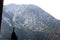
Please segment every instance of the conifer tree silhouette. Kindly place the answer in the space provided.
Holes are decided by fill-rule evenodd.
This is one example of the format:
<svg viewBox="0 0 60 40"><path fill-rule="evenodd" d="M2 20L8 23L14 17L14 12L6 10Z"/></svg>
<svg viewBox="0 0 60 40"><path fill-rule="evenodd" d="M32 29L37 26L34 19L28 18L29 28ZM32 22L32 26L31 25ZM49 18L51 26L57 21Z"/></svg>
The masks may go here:
<svg viewBox="0 0 60 40"><path fill-rule="evenodd" d="M17 40L17 37L14 30L15 28L13 26L13 31L11 35L11 40Z"/></svg>

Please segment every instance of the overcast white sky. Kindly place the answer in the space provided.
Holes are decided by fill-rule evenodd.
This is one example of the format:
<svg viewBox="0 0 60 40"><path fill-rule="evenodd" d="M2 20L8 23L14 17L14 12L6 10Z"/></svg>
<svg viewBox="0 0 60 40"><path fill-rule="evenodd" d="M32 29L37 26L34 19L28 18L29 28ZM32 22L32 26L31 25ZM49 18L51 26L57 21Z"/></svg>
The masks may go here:
<svg viewBox="0 0 60 40"><path fill-rule="evenodd" d="M11 3L20 4L33 4L38 6L50 14L55 17L55 18L60 20L60 0L4 0L4 5L11 4Z"/></svg>

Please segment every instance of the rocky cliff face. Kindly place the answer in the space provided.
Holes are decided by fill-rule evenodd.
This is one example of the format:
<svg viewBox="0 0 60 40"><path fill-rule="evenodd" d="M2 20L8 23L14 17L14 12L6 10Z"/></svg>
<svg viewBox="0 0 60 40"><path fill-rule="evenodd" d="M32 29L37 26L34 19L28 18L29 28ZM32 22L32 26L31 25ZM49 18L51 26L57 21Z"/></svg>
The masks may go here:
<svg viewBox="0 0 60 40"><path fill-rule="evenodd" d="M56 19L52 16L43 10L40 7L38 7L36 5L32 5L30 4L30 5L25 5L25 4L22 4L22 5L15 5L15 4L5 5L3 9L3 16L2 16L2 26L1 26L2 33L4 37L8 38L7 37L10 37L12 31L12 27L16 27L15 31L17 35L19 40L21 38L21 40L26 39L26 40L31 39L31 40L40 40L41 39L41 40L48 40L48 39L51 39L51 40L57 38L57 37L55 37L56 35L55 33L56 33L56 31L58 28L60 28L59 24L60 25L60 22L57 22L57 19ZM50 37L54 37L54 38L50 38ZM24 35L22 36L22 35ZM36 36L38 36L36 37ZM25 38L25 37L27 37ZM37 38L35 39L35 38ZM54 35L53 35L54 34ZM49 37L49 38L48 37ZM59 39L59 38L58 38ZM56 40L57 40L57 39Z"/></svg>

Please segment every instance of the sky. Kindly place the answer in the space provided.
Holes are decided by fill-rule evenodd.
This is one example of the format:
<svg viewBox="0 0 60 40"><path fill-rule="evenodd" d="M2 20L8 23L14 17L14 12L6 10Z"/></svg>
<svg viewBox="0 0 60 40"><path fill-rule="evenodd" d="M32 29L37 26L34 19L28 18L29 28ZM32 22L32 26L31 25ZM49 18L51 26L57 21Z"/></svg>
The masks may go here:
<svg viewBox="0 0 60 40"><path fill-rule="evenodd" d="M60 5L60 0L4 0L4 3L2 4L7 5L12 3L17 4L33 4L38 6L47 12L51 15L55 17L55 18L60 20L60 7L59 3Z"/></svg>

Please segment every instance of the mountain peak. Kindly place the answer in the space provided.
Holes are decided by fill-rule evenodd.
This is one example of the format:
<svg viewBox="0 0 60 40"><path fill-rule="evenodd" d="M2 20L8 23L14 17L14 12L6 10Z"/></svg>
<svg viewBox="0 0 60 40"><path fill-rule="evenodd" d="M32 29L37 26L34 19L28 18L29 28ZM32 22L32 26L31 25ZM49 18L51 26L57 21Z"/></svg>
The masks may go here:
<svg viewBox="0 0 60 40"><path fill-rule="evenodd" d="M24 39L24 36L27 37L28 39L25 40L29 40L29 38L31 38L31 40L35 40L35 37L36 37L36 40L45 40L46 39L46 40L48 40L48 39L46 39L46 34L45 33L49 34L47 35L47 38L51 37L51 38L54 38L55 37L55 33L54 32L58 32L58 30L60 30L60 21L57 20L57 19L54 18L53 16L52 16L39 7L35 5L31 5L30 3L29 5L21 4L22 5L10 4L10 5L4 6L4 9L3 9L4 11L3 11L3 18L2 18L2 30L4 31L2 33L3 33L3 38L6 37L8 38L10 34L8 34L13 31L11 29L12 27L16 27L15 31L18 37L18 38L20 40L21 37L23 38L23 39L21 39L22 40ZM44 37L42 37L43 36L43 34L41 34L42 31L44 34L45 35L45 39L44 39ZM23 37L21 36L22 33ZM40 39L40 37L43 39ZM52 34L52 36L50 36ZM32 39L32 37L34 38ZM54 39L51 39L54 40ZM5 27L5 26L7 26ZM57 30L57 29L59 29ZM53 34L54 33L54 35ZM27 34L29 34L27 35ZM35 35L37 35L35 36ZM11 25L10 25L11 24ZM9 32L9 33L8 33ZM32 34L32 35L31 35ZM54 37L53 37L54 36ZM28 38L29 37L29 38ZM58 40L58 39L57 40Z"/></svg>

